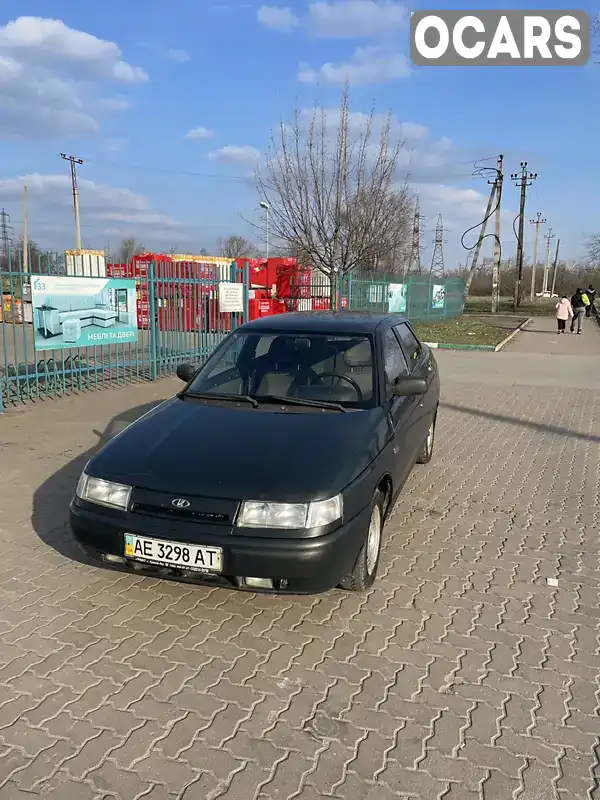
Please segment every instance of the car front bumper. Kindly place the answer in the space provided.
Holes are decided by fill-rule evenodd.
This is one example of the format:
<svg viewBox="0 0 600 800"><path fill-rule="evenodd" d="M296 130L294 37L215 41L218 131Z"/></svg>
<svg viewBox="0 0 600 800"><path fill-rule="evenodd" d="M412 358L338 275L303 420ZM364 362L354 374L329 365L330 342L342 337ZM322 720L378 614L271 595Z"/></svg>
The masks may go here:
<svg viewBox="0 0 600 800"><path fill-rule="evenodd" d="M234 585L243 586L237 579L247 577L263 578L286 582L278 591L299 594L324 592L336 587L352 570L367 534L370 516L369 507L333 532L314 538L272 538L232 535L228 532L214 533L214 528L198 524L193 526L193 536L189 525L180 526L175 522L130 513L113 515L102 508L80 503L76 498L70 505L70 524L76 540L86 553L100 559L108 555L124 558L124 533L129 533L170 541L218 547L223 549L223 568L221 573L192 573L171 567L164 568L129 559L122 566L161 576L203 583L224 579Z"/></svg>

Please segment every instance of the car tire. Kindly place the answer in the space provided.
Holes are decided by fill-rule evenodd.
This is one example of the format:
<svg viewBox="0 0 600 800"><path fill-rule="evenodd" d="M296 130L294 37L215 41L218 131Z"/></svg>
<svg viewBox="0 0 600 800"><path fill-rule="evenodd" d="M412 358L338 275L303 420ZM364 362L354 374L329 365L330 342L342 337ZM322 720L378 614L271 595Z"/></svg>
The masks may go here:
<svg viewBox="0 0 600 800"><path fill-rule="evenodd" d="M372 501L370 521L366 536L351 574L340 583L341 588L347 591L358 592L363 592L369 589L374 583L377 573L380 558L383 529L385 517L385 496L381 491L377 490Z"/></svg>
<svg viewBox="0 0 600 800"><path fill-rule="evenodd" d="M432 459L435 442L435 435L437 416L437 409L433 419L433 420L428 430L426 438L417 460L417 464L428 464Z"/></svg>

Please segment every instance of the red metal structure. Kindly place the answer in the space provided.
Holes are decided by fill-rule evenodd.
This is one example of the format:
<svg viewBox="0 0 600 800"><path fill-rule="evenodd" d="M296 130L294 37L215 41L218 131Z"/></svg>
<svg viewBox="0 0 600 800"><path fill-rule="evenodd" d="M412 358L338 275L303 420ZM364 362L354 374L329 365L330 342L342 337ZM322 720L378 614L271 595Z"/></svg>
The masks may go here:
<svg viewBox="0 0 600 800"><path fill-rule="evenodd" d="M249 267L249 319L292 311L311 309L311 270L298 264L294 258L271 258L267 259L236 259L241 267L247 260Z"/></svg>
<svg viewBox="0 0 600 800"><path fill-rule="evenodd" d="M147 329L149 325L148 272L148 264L159 259L167 259L170 257L152 253L146 253L134 256L128 264L106 264L106 273L107 277L136 279L137 313L138 328L143 329Z"/></svg>
<svg viewBox="0 0 600 800"><path fill-rule="evenodd" d="M138 327L149 328L149 288L148 267L151 262L155 264L153 279L156 321L160 331L209 331L226 332L232 329L232 314L219 312L218 287L219 282L242 282L245 266L248 262L248 320L290 311L328 309L330 304L328 283L321 273L313 273L310 268L301 266L292 258L247 259L238 257L233 264L228 258L206 256L145 253L134 256L129 264L106 264L107 277L136 278ZM342 298L342 307L347 306L347 298Z"/></svg>

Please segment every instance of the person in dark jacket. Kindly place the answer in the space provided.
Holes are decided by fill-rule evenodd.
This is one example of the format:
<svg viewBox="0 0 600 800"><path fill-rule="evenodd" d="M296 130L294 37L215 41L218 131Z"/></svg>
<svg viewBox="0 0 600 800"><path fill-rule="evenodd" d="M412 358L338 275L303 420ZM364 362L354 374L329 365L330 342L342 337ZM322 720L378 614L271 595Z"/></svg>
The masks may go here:
<svg viewBox="0 0 600 800"><path fill-rule="evenodd" d="M571 321L570 330L572 334L575 330L575 326L577 323L577 334L581 334L583 325L583 320L586 310L586 304L583 299L583 292L581 288L578 288L571 299L571 304L573 311L573 317Z"/></svg>
<svg viewBox="0 0 600 800"><path fill-rule="evenodd" d="M590 301L590 305L586 307L586 317L596 316L597 312L595 305L595 301L596 291L591 284L586 291L586 293Z"/></svg>

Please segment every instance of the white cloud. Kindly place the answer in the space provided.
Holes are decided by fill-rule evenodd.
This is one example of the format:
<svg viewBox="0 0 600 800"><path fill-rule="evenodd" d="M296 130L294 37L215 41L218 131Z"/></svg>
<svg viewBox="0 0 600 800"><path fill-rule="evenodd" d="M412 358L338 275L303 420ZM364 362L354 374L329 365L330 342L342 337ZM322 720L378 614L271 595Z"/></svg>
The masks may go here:
<svg viewBox="0 0 600 800"><path fill-rule="evenodd" d="M229 145L209 153L208 158L212 160L227 164L248 165L254 164L260 159L261 155L260 151L253 147L248 145L243 146Z"/></svg>
<svg viewBox="0 0 600 800"><path fill-rule="evenodd" d="M96 96L110 83L134 84L146 81L148 77L144 70L123 60L119 47L113 42L105 41L87 33L69 28L60 20L31 17L21 17L0 28L0 138L23 138L38 139L77 134L94 134L98 132L98 122L93 113L93 109L116 110L128 101L109 97L100 99Z"/></svg>
<svg viewBox="0 0 600 800"><path fill-rule="evenodd" d="M143 82L149 78L141 68L132 66L121 60L121 51L115 43L106 41L84 32L69 28L60 20L35 17L21 17L0 29L0 52L11 52L29 63L35 62L47 67L50 61L58 64L62 62L86 71L97 77L111 78L126 82Z"/></svg>
<svg viewBox="0 0 600 800"><path fill-rule="evenodd" d="M393 114L390 118L390 135L393 141L404 141L409 148L414 143L430 139L430 131L427 126L417 123L400 120ZM348 116L350 130L354 133L358 133L365 128L371 118L372 134L374 140L380 136L384 126L388 120L388 114L379 113L369 114L357 111L350 111ZM325 126L333 136L337 135L340 118L340 111L339 107L322 108L325 118ZM321 108L302 108L299 117L301 126L307 130L315 111L320 116ZM442 137L437 142L438 147L451 148L453 143L446 137Z"/></svg>
<svg viewBox="0 0 600 800"><path fill-rule="evenodd" d="M182 63L186 62L190 60L189 54L185 50L173 48L167 51L167 59Z"/></svg>
<svg viewBox="0 0 600 800"><path fill-rule="evenodd" d="M450 185L426 183L416 183L412 185L414 192L419 195L421 213L430 219L434 225L438 214L442 213L445 229L449 232L461 233L473 224L474 225L484 217L487 204L488 196L472 188L463 188Z"/></svg>
<svg viewBox="0 0 600 800"><path fill-rule="evenodd" d="M402 138L408 141L421 140L425 138L429 135L429 129L425 126L421 124L408 122L401 122L401 134Z"/></svg>
<svg viewBox="0 0 600 800"><path fill-rule="evenodd" d="M257 11L257 21L269 29L285 32L290 32L296 27L300 25L300 19L287 7L278 7L263 5Z"/></svg>
<svg viewBox="0 0 600 800"><path fill-rule="evenodd" d="M331 2L317 2L311 3L306 24L313 35L324 38L364 38L386 35L406 24L409 16L404 6L391 0L335 0Z"/></svg>
<svg viewBox="0 0 600 800"><path fill-rule="evenodd" d="M147 227L161 226L170 230L184 228L183 224L174 220L166 215L150 211L136 211L135 213L118 211L99 212L96 219L109 222L121 223L128 226Z"/></svg>
<svg viewBox="0 0 600 800"><path fill-rule="evenodd" d="M109 186L88 180L80 176L79 182L82 234L85 246L103 247L108 223L112 226L113 236L123 236L134 235L139 238L160 241L172 234L178 235L186 229L182 223L154 209L148 198L129 189ZM34 173L22 177L0 179L0 194L8 210L14 209L14 218L19 219L24 185L27 185L30 209L30 236L43 246L44 230L48 243L60 248L70 244L72 225L72 201L70 176L66 174L46 174Z"/></svg>
<svg viewBox="0 0 600 800"><path fill-rule="evenodd" d="M462 246L461 237L469 228L474 228L465 237L464 244L468 247L475 245L479 232L479 226L485 215L488 200L487 187L485 192L469 187L460 187L446 183L414 183L411 188L420 198L420 212L425 218L422 227L422 242L425 252L421 262L425 265L429 265L433 249L434 233L438 215L442 214L445 242L444 247L446 269L453 269L466 261L469 251ZM516 210L506 208L502 213L502 226L505 231L510 231ZM482 257L489 257L493 254L494 240L489 235L483 242ZM487 234L493 233L493 220L487 226ZM509 240L512 236L512 230L509 235L502 238Z"/></svg>
<svg viewBox="0 0 600 800"><path fill-rule="evenodd" d="M128 140L124 138L109 138L104 141L103 145L103 149L108 152L119 152L123 150L128 145Z"/></svg>
<svg viewBox="0 0 600 800"><path fill-rule="evenodd" d="M436 137L426 125L409 121L403 121L394 115L388 118L388 114L374 113L371 120L371 133L369 151L375 157L379 149L380 137L389 118L389 139L392 146L401 144L398 162L398 175L405 175L413 182L426 182L442 183L446 181L463 180L471 175L472 170L464 165L465 154L460 153L460 164L457 164L457 154L455 144L447 137ZM326 135L334 148L337 138L340 120L340 109L333 107L323 108ZM352 139L364 133L370 118L370 114L352 110L349 114L349 129ZM307 134L312 119L317 115L317 130L319 129L321 108L313 108L300 109L299 120L303 136Z"/></svg>
<svg viewBox="0 0 600 800"><path fill-rule="evenodd" d="M201 126L190 130L185 134L184 139L198 140L207 139L214 137L214 133L210 130L205 127Z"/></svg>
<svg viewBox="0 0 600 800"><path fill-rule="evenodd" d="M113 97L101 98L97 103L97 106L103 110L112 111L123 111L128 110L132 107L130 101L123 98Z"/></svg>
<svg viewBox="0 0 600 800"><path fill-rule="evenodd" d="M270 6L264 5L259 8L257 14L257 21L269 29L288 32L302 25L312 36L319 38L367 38L385 36L406 25L409 18L408 10L402 5L392 0L333 0L329 2L321 0L309 4L308 13L301 19L288 7Z"/></svg>
<svg viewBox="0 0 600 800"><path fill-rule="evenodd" d="M301 83L339 85L348 82L354 85L372 85L407 77L412 72L408 59L391 41L399 29L406 27L409 19L407 8L394 0L318 0L309 4L307 12L303 17L298 17L289 7L261 6L257 14L257 20L269 29L289 32L301 26L312 38L331 39L371 39L373 44L356 49L347 61L327 62L316 68L303 61L299 66L298 79Z"/></svg>
<svg viewBox="0 0 600 800"><path fill-rule="evenodd" d="M328 62L316 69L304 63L299 66L298 80L303 83L314 84L320 83L338 85L342 85L348 82L353 85L365 85L376 84L407 77L412 71L409 65L409 60L403 54L389 50L385 47L378 45L374 45L366 47L357 48L351 60L345 63L336 63Z"/></svg>

